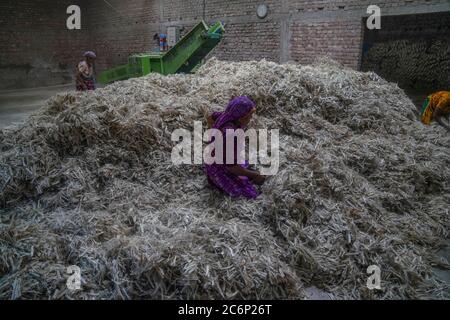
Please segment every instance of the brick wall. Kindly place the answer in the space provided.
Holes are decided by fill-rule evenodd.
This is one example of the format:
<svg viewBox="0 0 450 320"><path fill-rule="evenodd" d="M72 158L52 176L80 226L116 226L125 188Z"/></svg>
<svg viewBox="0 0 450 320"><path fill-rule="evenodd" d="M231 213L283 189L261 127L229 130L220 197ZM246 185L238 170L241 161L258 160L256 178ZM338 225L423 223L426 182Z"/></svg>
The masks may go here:
<svg viewBox="0 0 450 320"><path fill-rule="evenodd" d="M227 1L227 6L223 6L222 1L216 0L206 1L205 18L211 22L218 20L225 22L226 33L225 38L216 49L213 55L223 60L244 60L265 59L275 61L279 61L281 52L280 47L281 22L278 16L283 11L282 1L269 1L251 0L245 1L233 0ZM256 13L257 6L263 2L269 7L269 16L265 19L258 19Z"/></svg>
<svg viewBox="0 0 450 320"><path fill-rule="evenodd" d="M32 79L44 79L42 83L69 81L72 74L72 66L78 61L83 50L92 49L98 53L97 72L124 63L131 53L155 50L158 44L152 39L155 33L166 32L168 26L181 26L184 34L203 17L209 24L221 19L226 25L225 38L212 54L224 60L246 60L263 58L280 62L292 60L308 64L318 56L326 54L352 68L360 68L362 45L365 28L362 22L367 15L366 10L370 4L380 5L384 16L450 11L450 2L446 0L254 0L145 0L71 1L63 0L56 2L37 0L11 1L3 0L1 4L0 35L6 41L1 41L0 65L2 73L0 87L7 85L18 86L35 83ZM79 32L68 32L64 27L65 19L60 19L69 3L79 3L83 11L83 30ZM269 6L269 15L263 20L256 16L256 7L263 3Z"/></svg>
<svg viewBox="0 0 450 320"><path fill-rule="evenodd" d="M419 14L399 16L391 16L383 18L382 28L379 30L366 30L365 33L364 42L368 43L406 39L415 40L419 38L430 39L446 38L450 37L450 11L448 12L444 12L429 14Z"/></svg>
<svg viewBox="0 0 450 320"><path fill-rule="evenodd" d="M99 1L89 6L89 27L92 32L92 39L91 46L98 54L98 60L97 67L99 71L118 65L126 63L128 55L138 52L150 51L156 49L157 45L153 39L154 34L160 32L166 32L166 28L172 24L183 28L181 34L185 34L197 23L203 18L210 23L221 19L226 25L226 36L214 53L219 58L225 60L245 60L265 58L271 60L278 61L280 54L280 23L271 19L260 20L256 18L256 10L259 0L231 0L226 2L215 0L177 0L151 1L137 0L131 1L109 0L110 6ZM278 1L273 0L265 2L270 6L270 15L280 13L281 7Z"/></svg>
<svg viewBox="0 0 450 320"><path fill-rule="evenodd" d="M66 12L67 8L71 3L81 5L81 1L71 1L61 0L56 2L31 0L14 1L10 0L1 0L0 6L0 89L42 86L52 85L70 82L73 76L73 70L77 60L81 56L83 44L89 41L85 30L78 30L68 31L66 27L66 20L68 16Z"/></svg>

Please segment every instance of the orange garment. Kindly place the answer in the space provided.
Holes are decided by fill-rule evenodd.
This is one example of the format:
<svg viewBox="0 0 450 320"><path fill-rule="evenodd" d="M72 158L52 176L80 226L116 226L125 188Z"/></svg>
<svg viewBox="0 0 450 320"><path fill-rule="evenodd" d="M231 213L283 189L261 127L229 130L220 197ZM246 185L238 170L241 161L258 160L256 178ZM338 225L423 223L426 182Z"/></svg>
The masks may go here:
<svg viewBox="0 0 450 320"><path fill-rule="evenodd" d="M436 110L440 110L444 113L450 114L450 92L446 91L441 91L428 96L428 104L424 110L421 119L422 123L429 125L433 119L433 115Z"/></svg>

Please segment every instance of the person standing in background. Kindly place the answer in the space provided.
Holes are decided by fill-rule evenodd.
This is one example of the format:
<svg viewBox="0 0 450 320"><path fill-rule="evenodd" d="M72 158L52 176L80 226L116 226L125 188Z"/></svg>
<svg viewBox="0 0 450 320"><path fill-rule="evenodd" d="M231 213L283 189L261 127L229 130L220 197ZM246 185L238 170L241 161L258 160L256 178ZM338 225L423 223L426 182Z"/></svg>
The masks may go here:
<svg viewBox="0 0 450 320"><path fill-rule="evenodd" d="M92 51L88 51L84 53L84 60L80 62L77 66L76 83L76 91L83 91L94 90L96 89L95 72L94 66L95 64L96 54Z"/></svg>

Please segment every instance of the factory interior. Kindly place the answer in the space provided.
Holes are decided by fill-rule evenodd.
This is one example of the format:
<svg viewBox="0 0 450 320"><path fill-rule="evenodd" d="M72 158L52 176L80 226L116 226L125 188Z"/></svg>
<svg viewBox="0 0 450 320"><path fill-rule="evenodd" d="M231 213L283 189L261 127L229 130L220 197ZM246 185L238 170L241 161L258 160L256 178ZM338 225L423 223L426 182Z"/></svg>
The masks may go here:
<svg viewBox="0 0 450 320"><path fill-rule="evenodd" d="M0 300L449 300L450 296L450 4L449 0L132 0L128 1L110 0L7 0L0 2L0 252Z"/></svg>

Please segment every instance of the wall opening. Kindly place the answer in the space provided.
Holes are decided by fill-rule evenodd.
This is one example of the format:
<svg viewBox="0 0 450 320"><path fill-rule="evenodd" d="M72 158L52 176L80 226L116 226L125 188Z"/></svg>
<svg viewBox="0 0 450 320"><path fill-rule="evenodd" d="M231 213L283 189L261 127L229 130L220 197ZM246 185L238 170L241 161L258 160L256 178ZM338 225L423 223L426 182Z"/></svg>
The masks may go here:
<svg viewBox="0 0 450 320"><path fill-rule="evenodd" d="M363 44L361 70L366 71L373 71L389 81L395 82L406 91L418 106L422 104L424 97L433 92L443 90L450 90L450 12L433 13L382 17L380 30L370 30L365 27Z"/></svg>

